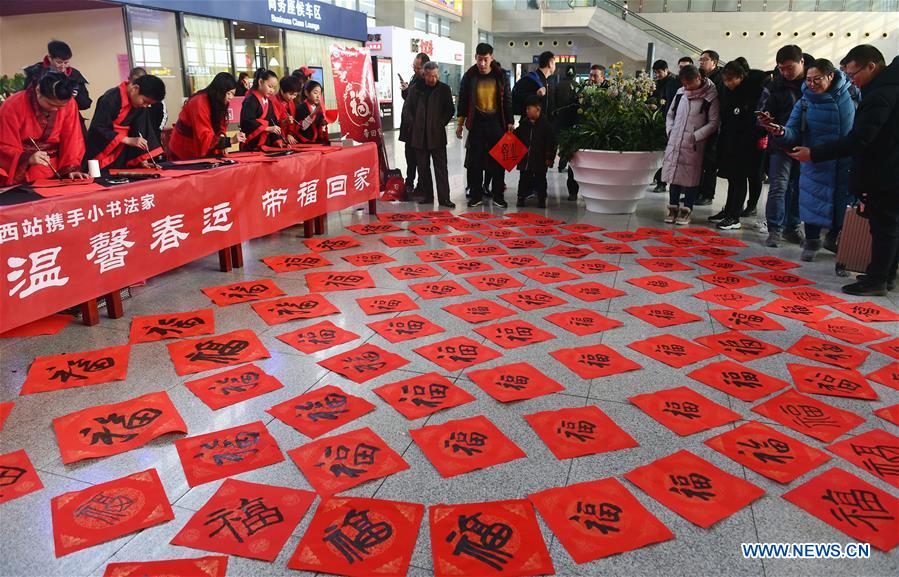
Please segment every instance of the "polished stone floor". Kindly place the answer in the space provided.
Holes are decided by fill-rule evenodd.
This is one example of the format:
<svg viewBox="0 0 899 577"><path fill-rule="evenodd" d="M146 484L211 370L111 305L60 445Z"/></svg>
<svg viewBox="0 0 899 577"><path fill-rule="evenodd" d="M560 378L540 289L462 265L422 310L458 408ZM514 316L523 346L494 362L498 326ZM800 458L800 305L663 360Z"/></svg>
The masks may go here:
<svg viewBox="0 0 899 577"><path fill-rule="evenodd" d="M268 326L245 303L223 308L211 305L200 288L272 277L287 294L305 294L304 272L276 273L259 260L265 256L307 252L298 227L244 244L245 268L221 274L214 255L150 280L125 302L126 317L88 328L74 322L57 335L0 340L0 401L16 401L0 438L0 455L25 448L45 488L0 506L0 575L33 576L102 575L107 563L193 557L213 554L168 543L221 485L219 480L190 489L172 442L183 435L167 435L128 453L63 465L51 424L54 418L92 406L126 400L151 391L166 390L194 436L262 419L284 452L310 440L264 411L306 391L332 384L372 402L378 408L330 435L369 426L409 463L410 469L349 489L345 495L434 504L519 499L540 490L614 476L676 536L671 540L578 566L538 515L541 530L558 575L711 575L806 576L899 575L899 553L873 550L869 560L746 560L740 552L741 542L851 543L850 537L786 501L781 495L835 465L896 497L896 488L839 457L788 484L776 483L746 468L704 445L705 440L751 420L760 420L820 450L828 445L775 424L750 411L757 403L744 402L684 376L703 363L675 369L626 347L631 342L670 332L688 339L727 331L708 314L715 306L690 295L713 286L695 279L704 269L667 273L666 277L692 283L696 288L658 296L625 281L652 274L634 261L648 254L593 255L620 266L620 271L583 277L628 292L623 296L587 304L569 296L568 304L548 310L518 311L516 316L556 335L553 340L510 350L503 357L474 367L487 368L510 362L528 362L566 387L563 392L512 403L499 403L474 384L463 371L446 371L415 353L415 348L461 334L485 343L470 324L444 311L441 307L478 298L498 300L494 292L455 297L425 301L384 270L389 266L420 262L416 250L447 247L435 236L425 236L424 247L388 248L375 236L356 236L362 246L327 255L342 271L351 268L338 257L375 250L388 254L397 262L367 267L378 288L326 294L343 313L328 319L360 335L360 339L319 353L304 355L274 337L322 319ZM198 376L177 376L164 341L133 346L126 381L19 397L19 392L34 357L126 344L132 316L209 308L215 309L216 333L248 328L256 332L272 356L256 364L285 384L282 389L213 412L182 384ZM51 497L150 468L158 470L176 519L61 558L55 558L50 508ZM627 472L684 448L766 491L762 497L707 529L694 525L623 478ZM486 416L527 454L527 458L450 478L442 478L410 436L409 429L477 415ZM596 405L638 442L640 447L558 461L521 416L541 411ZM629 397L685 385L740 414L741 420L689 436L679 436L627 401ZM476 401L411 422L405 419L371 391L378 386L436 370L476 397ZM447 332L393 345L364 325L372 320L354 302L359 297L405 291L420 307L418 313L445 328ZM563 175L551 170L548 208L539 213L571 223L588 223L619 231L660 226L666 198L649 192L634 215L606 216L585 212L583 202L567 202ZM375 344L412 361L401 368L360 386L319 366L316 362L357 346L363 341ZM560 349L601 343L644 366L643 370L589 380L579 378L547 353ZM879 401L816 396L819 400L861 415L866 421L840 440L878 428L897 436L898 427L873 415L874 410L899 403L899 391L874 383ZM622 327L580 338L544 320L546 313L585 308L625 323ZM312 517L313 504L273 564L232 556L228 568L229 576L295 575L285 567ZM701 316L704 320L663 330L625 313L630 306L666 302ZM311 489L289 457L283 462L238 475L238 479L286 487ZM818 260L791 271L814 282L817 289L837 295L845 280L835 276L833 255L823 252ZM748 244L735 259L771 254L798 262L798 246L767 250L748 218L744 230L725 233ZM796 320L776 316L786 330L754 334L786 350L804 334L820 335ZM466 213L461 145L453 141L449 158L452 194L457 214ZM412 555L409 575L433 575L427 513ZM785 352L746 364L792 383L787 363L805 361ZM372 220L364 211L346 210L328 217L329 235L348 234L343 227ZM858 370L865 375L895 360L874 351ZM539 287L566 296L516 271L497 268L523 281L522 291ZM761 283L742 291L773 301L772 285ZM413 204L381 204L381 212L425 210ZM715 206L696 210L700 222L724 201L723 180ZM560 266L567 258L542 254L543 248L531 251L551 265ZM894 310L899 309L899 291L876 301ZM517 174L508 179L509 213L513 211ZM877 323L876 328L897 336L899 323ZM549 248L561 244L552 237L539 237ZM442 279L459 278L444 272Z"/></svg>

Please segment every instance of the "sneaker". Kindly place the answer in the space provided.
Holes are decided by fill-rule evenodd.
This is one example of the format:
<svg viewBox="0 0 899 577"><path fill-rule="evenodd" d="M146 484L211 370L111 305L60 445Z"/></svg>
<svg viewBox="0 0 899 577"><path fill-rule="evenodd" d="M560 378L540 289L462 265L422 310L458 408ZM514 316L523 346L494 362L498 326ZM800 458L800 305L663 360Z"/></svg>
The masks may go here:
<svg viewBox="0 0 899 577"><path fill-rule="evenodd" d="M454 202L447 200L448 201L443 201L439 202L439 206L441 207L453 209L456 208L456 204Z"/></svg>
<svg viewBox="0 0 899 577"><path fill-rule="evenodd" d="M800 256L801 260L805 262L813 262L816 254L822 245L822 241L819 239L805 239L802 252Z"/></svg>
<svg viewBox="0 0 899 577"><path fill-rule="evenodd" d="M516 207L520 208L526 206L526 198L518 197L517 201L516 202Z"/></svg>
<svg viewBox="0 0 899 577"><path fill-rule="evenodd" d="M887 288L885 283L870 284L866 282L860 281L842 287L842 292L849 295L866 297L873 296L887 296Z"/></svg>
<svg viewBox="0 0 899 577"><path fill-rule="evenodd" d="M727 217L722 220L716 225L718 229L725 230L735 230L743 228L740 221L739 218Z"/></svg>
<svg viewBox="0 0 899 577"><path fill-rule="evenodd" d="M508 203L503 199L493 199L493 204L501 208L506 208L508 207Z"/></svg>
<svg viewBox="0 0 899 577"><path fill-rule="evenodd" d="M726 219L728 217L727 216L724 211L721 211L709 217L708 216L708 221L711 222L719 222Z"/></svg>
<svg viewBox="0 0 899 577"><path fill-rule="evenodd" d="M796 244L801 246L805 239L803 234L798 228L790 229L783 232L783 239L788 242L792 244Z"/></svg>
<svg viewBox="0 0 899 577"><path fill-rule="evenodd" d="M667 185L664 183L657 183L655 187L652 190L652 192L657 193L663 193L667 191Z"/></svg>
<svg viewBox="0 0 899 577"><path fill-rule="evenodd" d="M757 215L757 211L755 207L750 208L749 206L742 211L740 216L743 217L752 217Z"/></svg>
<svg viewBox="0 0 899 577"><path fill-rule="evenodd" d="M761 219L756 221L755 227L759 234L768 234L768 229L767 220Z"/></svg>
<svg viewBox="0 0 899 577"><path fill-rule="evenodd" d="M665 217L664 222L669 224L674 223L677 217L678 213L678 205L667 205L667 212Z"/></svg>
<svg viewBox="0 0 899 577"><path fill-rule="evenodd" d="M538 202L537 207L540 208L546 208L546 200L544 199L539 199Z"/></svg>
<svg viewBox="0 0 899 577"><path fill-rule="evenodd" d="M472 199L467 202L467 207L472 208L482 206L483 202L482 199Z"/></svg>
<svg viewBox="0 0 899 577"><path fill-rule="evenodd" d="M695 202L695 206L707 206L712 204L713 200L712 198L703 197L699 197Z"/></svg>
<svg viewBox="0 0 899 577"><path fill-rule="evenodd" d="M692 209L687 207L683 207L679 209L675 224L680 225L688 225L691 223Z"/></svg>
<svg viewBox="0 0 899 577"><path fill-rule="evenodd" d="M783 240L780 231L776 230L768 230L768 236L764 242L764 246L774 248L778 247L780 242Z"/></svg>

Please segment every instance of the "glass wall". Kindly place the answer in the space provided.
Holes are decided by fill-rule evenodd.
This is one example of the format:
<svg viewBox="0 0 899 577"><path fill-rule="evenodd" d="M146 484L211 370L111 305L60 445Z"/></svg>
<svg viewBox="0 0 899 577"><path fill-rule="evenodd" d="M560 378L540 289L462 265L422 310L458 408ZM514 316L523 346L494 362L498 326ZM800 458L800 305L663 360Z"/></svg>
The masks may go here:
<svg viewBox="0 0 899 577"><path fill-rule="evenodd" d="M145 68L149 74L157 76L163 80L166 86L166 95L165 102L168 115L167 126L172 125L180 112L184 95L177 29L175 13L127 6L126 11L130 33L131 52L134 66Z"/></svg>
<svg viewBox="0 0 899 577"><path fill-rule="evenodd" d="M189 15L184 15L182 27L184 58L187 71L188 88L190 94L206 87L216 74L220 72L231 72L230 40L226 22L221 20Z"/></svg>
<svg viewBox="0 0 899 577"><path fill-rule="evenodd" d="M233 24L233 44L234 62L236 73L245 72L252 76L257 68L271 69L281 77L287 72L284 63L284 53L282 45L282 29L245 22L238 22Z"/></svg>

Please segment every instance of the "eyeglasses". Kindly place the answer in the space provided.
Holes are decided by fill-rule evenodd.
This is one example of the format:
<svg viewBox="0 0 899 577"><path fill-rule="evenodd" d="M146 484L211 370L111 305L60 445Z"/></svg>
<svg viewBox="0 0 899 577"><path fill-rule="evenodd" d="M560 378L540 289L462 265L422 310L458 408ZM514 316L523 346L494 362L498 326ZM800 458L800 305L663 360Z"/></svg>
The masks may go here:
<svg viewBox="0 0 899 577"><path fill-rule="evenodd" d="M810 85L812 84L817 85L821 85L827 76L819 75L812 77L807 77L805 80L806 83Z"/></svg>
<svg viewBox="0 0 899 577"><path fill-rule="evenodd" d="M707 57L700 57L699 60L701 62L708 62L712 61L712 59Z"/></svg>
<svg viewBox="0 0 899 577"><path fill-rule="evenodd" d="M850 81L854 79L858 73L862 72L865 68L860 68L854 72L850 72L847 70L843 70L843 71L845 75Z"/></svg>

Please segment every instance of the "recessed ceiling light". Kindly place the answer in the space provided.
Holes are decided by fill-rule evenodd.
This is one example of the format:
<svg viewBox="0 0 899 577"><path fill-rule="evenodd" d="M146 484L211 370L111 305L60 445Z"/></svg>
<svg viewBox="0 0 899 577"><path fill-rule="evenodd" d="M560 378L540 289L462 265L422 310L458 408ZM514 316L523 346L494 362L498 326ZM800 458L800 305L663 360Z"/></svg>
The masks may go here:
<svg viewBox="0 0 899 577"><path fill-rule="evenodd" d="M246 31L246 29L244 28L239 28L240 31Z"/></svg>
<svg viewBox="0 0 899 577"><path fill-rule="evenodd" d="M257 38L262 39L266 38L265 37L264 35L261 35Z"/></svg>

